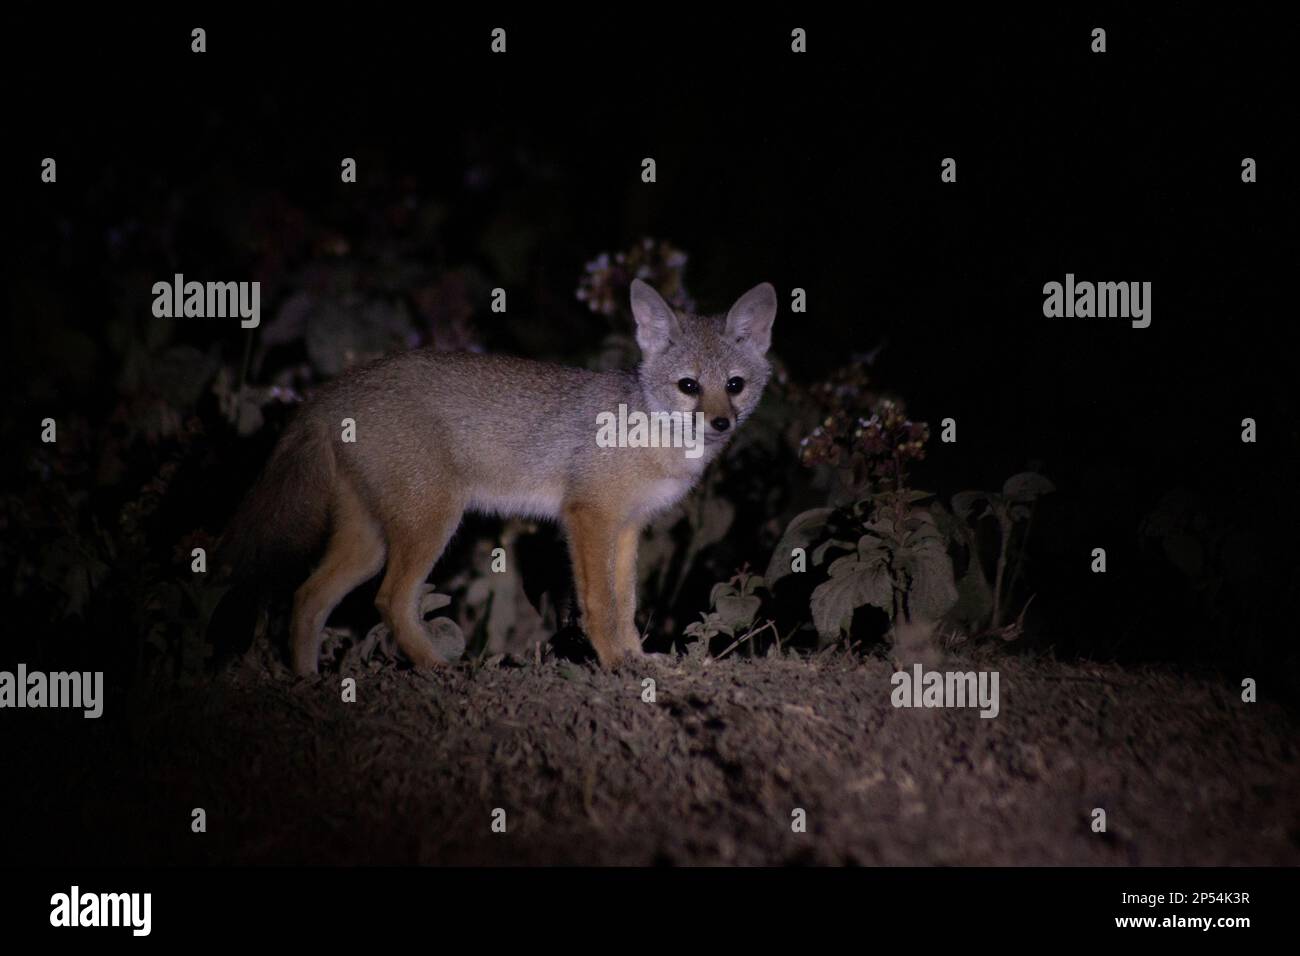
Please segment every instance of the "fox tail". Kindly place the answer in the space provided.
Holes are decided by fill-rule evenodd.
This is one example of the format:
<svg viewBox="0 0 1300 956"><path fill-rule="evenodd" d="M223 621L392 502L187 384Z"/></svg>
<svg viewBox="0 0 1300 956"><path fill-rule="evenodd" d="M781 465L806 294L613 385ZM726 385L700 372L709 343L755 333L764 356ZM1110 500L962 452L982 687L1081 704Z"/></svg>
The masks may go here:
<svg viewBox="0 0 1300 956"><path fill-rule="evenodd" d="M237 582L255 577L276 577L298 567L321 547L328 530L330 490L334 485L336 464L332 444L320 428L301 415L294 418L280 439L265 470L239 507L216 547L216 566L230 582Z"/></svg>

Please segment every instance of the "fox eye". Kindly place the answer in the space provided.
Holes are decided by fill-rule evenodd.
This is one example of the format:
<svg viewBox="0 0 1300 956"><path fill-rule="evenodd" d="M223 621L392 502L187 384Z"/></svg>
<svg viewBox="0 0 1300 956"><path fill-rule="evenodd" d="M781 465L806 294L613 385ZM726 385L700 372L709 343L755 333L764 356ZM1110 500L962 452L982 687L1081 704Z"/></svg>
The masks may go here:
<svg viewBox="0 0 1300 956"><path fill-rule="evenodd" d="M745 385L744 379L739 377L732 377L726 382L725 389L728 394L735 395L740 393L743 389Z"/></svg>
<svg viewBox="0 0 1300 956"><path fill-rule="evenodd" d="M688 395L694 395L698 394L700 390L700 386L697 380L687 377L679 380L678 384L679 390Z"/></svg>

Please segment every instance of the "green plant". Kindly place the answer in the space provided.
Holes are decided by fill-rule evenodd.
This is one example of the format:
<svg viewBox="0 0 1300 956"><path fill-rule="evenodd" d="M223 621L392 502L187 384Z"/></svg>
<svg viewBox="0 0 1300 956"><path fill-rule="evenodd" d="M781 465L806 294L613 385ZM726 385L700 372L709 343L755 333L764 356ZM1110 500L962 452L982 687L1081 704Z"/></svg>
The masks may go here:
<svg viewBox="0 0 1300 956"><path fill-rule="evenodd" d="M928 513L907 508L900 512L885 506L868 522L853 551L836 558L828 567L829 579L813 591L811 608L818 632L826 637L848 632L854 610L866 603L884 610L891 620L938 619L955 603L957 596L945 542Z"/></svg>
<svg viewBox="0 0 1300 956"><path fill-rule="evenodd" d="M702 613L700 620L685 627L684 636L698 638L689 651L694 656L703 656L707 653L711 640L721 634L731 637L752 635L756 630L755 623L762 606L762 598L758 592L766 589L765 579L744 568L726 582L720 582L713 587L710 596L711 611Z"/></svg>
<svg viewBox="0 0 1300 956"><path fill-rule="evenodd" d="M837 640L849 632L854 612L865 605L880 608L890 621L939 618L958 600L945 539L930 513L917 506L933 495L908 487L908 466L923 457L929 431L927 424L910 421L900 400L877 398L869 389L865 372L851 366L809 390L826 411L823 420L801 444L801 459L809 466L829 465L838 470L853 499L839 506L810 509L792 519L772 555L765 577L773 584L790 574L825 566L826 578L811 592L811 618L822 641Z"/></svg>
<svg viewBox="0 0 1300 956"><path fill-rule="evenodd" d="M987 595L990 591L980 560L978 529L984 518L991 518L995 521L998 535L995 577L991 592L991 608L985 616L977 612L973 617L973 622L995 632L1003 629L1007 601L1019 579L1035 505L1039 498L1055 490L1053 483L1037 472L1025 471L1008 478L1001 492L965 491L953 496L952 504L956 519L953 525L970 550L971 560L966 579L970 582L965 591L970 596L981 590ZM1015 548L1015 563L1008 577L1007 570L1015 528L1022 521L1025 527Z"/></svg>

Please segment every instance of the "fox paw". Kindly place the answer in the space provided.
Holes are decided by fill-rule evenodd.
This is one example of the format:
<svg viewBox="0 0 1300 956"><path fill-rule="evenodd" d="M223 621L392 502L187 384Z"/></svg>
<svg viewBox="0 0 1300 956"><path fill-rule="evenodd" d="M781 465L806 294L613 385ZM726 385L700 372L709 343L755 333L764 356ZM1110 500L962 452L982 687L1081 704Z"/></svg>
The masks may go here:
<svg viewBox="0 0 1300 956"><path fill-rule="evenodd" d="M598 654L602 667L609 670L616 670L641 661L645 656L639 646L635 647L621 645L606 653Z"/></svg>
<svg viewBox="0 0 1300 956"><path fill-rule="evenodd" d="M406 645L399 645L403 655L418 669L434 669L446 666L449 662L436 650L432 641L427 639L411 642Z"/></svg>

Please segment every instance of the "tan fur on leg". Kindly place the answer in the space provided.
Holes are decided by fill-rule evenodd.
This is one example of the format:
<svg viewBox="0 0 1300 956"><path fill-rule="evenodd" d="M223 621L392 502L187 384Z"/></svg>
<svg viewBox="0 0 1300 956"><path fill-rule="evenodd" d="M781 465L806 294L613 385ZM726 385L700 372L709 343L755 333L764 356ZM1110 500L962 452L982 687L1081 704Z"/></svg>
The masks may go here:
<svg viewBox="0 0 1300 956"><path fill-rule="evenodd" d="M295 594L291 631L291 658L295 673L309 675L317 672L321 633L330 614L346 594L376 575L384 564L385 547L377 522L368 514L355 492L345 483L339 483L331 518L333 528L325 556L313 573Z"/></svg>
<svg viewBox="0 0 1300 956"><path fill-rule="evenodd" d="M630 524L619 531L615 545L614 592L616 615L616 633L619 646L630 656L641 655L641 638L635 620L637 604L637 556L641 529L639 524Z"/></svg>
<svg viewBox="0 0 1300 956"><path fill-rule="evenodd" d="M617 523L607 514L587 506L573 505L564 510L564 519L575 569L575 579L578 584L584 630L594 646L602 666L614 667L628 655L628 650L618 638L614 584L614 566Z"/></svg>
<svg viewBox="0 0 1300 956"><path fill-rule="evenodd" d="M447 663L435 651L429 639L419 612L420 589L460 522L462 509L459 505L428 503L419 520L386 528L389 541L388 567L376 601L376 606L401 650L417 667L428 668Z"/></svg>

